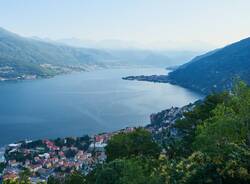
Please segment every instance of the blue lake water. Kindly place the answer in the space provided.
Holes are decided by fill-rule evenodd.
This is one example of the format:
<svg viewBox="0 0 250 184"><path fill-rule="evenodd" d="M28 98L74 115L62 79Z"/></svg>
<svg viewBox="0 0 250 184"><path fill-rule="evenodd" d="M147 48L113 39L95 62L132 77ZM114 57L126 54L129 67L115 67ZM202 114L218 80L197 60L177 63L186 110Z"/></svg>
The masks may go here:
<svg viewBox="0 0 250 184"><path fill-rule="evenodd" d="M26 138L30 139L45 138L54 138L64 136L77 136L115 130L129 126L135 126L149 124L149 114L174 106L181 106L193 102L202 96L181 87L168 84L133 81L126 81L121 79L121 77L132 75L139 75L166 74L166 70L158 68L128 68L126 69L109 69L63 75L48 79L44 79L32 81L28 81L5 83L0 83L0 145L2 145Z"/></svg>

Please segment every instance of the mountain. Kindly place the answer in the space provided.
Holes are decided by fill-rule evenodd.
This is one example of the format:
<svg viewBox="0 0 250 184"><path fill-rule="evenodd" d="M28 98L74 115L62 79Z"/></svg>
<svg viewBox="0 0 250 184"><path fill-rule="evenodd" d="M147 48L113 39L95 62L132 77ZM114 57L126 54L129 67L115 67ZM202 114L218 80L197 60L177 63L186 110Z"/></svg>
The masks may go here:
<svg viewBox="0 0 250 184"><path fill-rule="evenodd" d="M87 40L76 38L63 38L65 39L60 39L53 41L55 42L62 43L71 46L81 47L94 48L102 49L117 50L132 50L130 49L136 50L140 49L147 50L161 51L165 50L172 51L177 51L186 50L187 48L191 51L196 52L201 52L210 50L215 47L215 46L209 43L201 41L180 42L178 41L157 41L145 43L142 43L134 41L128 41L116 39L94 40ZM45 38L45 40L50 41L51 41L51 39Z"/></svg>
<svg viewBox="0 0 250 184"><path fill-rule="evenodd" d="M126 65L148 65L161 67L172 66L183 64L202 52L196 49L192 49L188 50L175 48L171 50L170 44L163 49L165 45L160 45L163 47L150 47L145 45L130 41L114 40L105 40L97 41L87 40L83 40L75 38L71 38L67 39L62 39L53 41L60 44L64 44L70 46L79 47L83 47L99 49L106 50L104 51L108 52L119 62ZM52 40L46 39L47 42ZM186 47L187 49L190 45Z"/></svg>
<svg viewBox="0 0 250 184"><path fill-rule="evenodd" d="M100 49L118 50L125 49L136 49L141 48L141 45L138 45L136 42L128 41L117 40L113 39L96 41L92 40L84 40L76 38L65 38L67 39L63 39L55 40L56 42L68 45L70 46L79 47L95 48Z"/></svg>
<svg viewBox="0 0 250 184"><path fill-rule="evenodd" d="M231 89L234 79L239 78L250 84L250 38L247 38L232 44L220 49L215 50L195 58L188 63L183 65L177 69L169 73L167 80L172 83L180 85L206 94L219 91Z"/></svg>
<svg viewBox="0 0 250 184"><path fill-rule="evenodd" d="M188 51L167 51L169 50L163 51L150 50L136 49L122 49L118 50L105 50L108 52L115 58L120 62L123 63L131 65L133 64L140 65L146 65L160 67L166 67L180 65L188 61L199 53L200 52Z"/></svg>
<svg viewBox="0 0 250 184"><path fill-rule="evenodd" d="M0 80L22 79L28 76L39 77L46 77L55 75L55 74L68 72L72 70L84 70L90 66L96 65L100 66L105 64L105 62L111 60L112 58L110 54L104 51L94 49L78 48L62 45L41 41L34 39L22 37L16 34L10 32L0 27Z"/></svg>

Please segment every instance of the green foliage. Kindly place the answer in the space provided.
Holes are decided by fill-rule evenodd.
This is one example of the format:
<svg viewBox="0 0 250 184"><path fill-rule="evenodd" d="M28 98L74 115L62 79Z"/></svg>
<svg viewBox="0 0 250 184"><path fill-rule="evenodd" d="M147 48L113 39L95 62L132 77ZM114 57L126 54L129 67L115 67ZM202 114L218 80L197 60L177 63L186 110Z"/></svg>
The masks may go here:
<svg viewBox="0 0 250 184"><path fill-rule="evenodd" d="M225 96L214 101L216 103L211 103L211 100L215 97L222 94L210 96L210 99L206 98L203 105L198 106L182 120L178 122L177 126L185 131L183 138L180 141L181 145L186 145L190 147L190 152L182 158L170 169L172 178L176 178L176 183L249 183L250 179L249 169L250 167L250 156L249 139L250 133L249 129L250 105L250 88L240 81L236 85L232 93ZM195 118L191 119L190 114ZM192 139L185 140L187 137ZM187 121L188 125L184 126Z"/></svg>
<svg viewBox="0 0 250 184"><path fill-rule="evenodd" d="M153 172L153 167L149 164L149 160L137 159L133 158L135 159L117 159L98 167L89 177L88 179L88 183L92 184L156 184L161 183L161 178Z"/></svg>
<svg viewBox="0 0 250 184"><path fill-rule="evenodd" d="M16 180L6 180L2 183L5 184L31 184L30 179L31 174L29 170L27 169L25 169L19 173L19 178Z"/></svg>
<svg viewBox="0 0 250 184"><path fill-rule="evenodd" d="M90 142L90 137L87 135L84 136L75 138L69 137L61 139L62 138L58 138L54 140L56 146L61 147L65 146L69 147L73 147L72 146L79 148L77 149L86 150L87 150L88 146L89 148Z"/></svg>
<svg viewBox="0 0 250 184"><path fill-rule="evenodd" d="M75 171L76 172L74 172L66 178L65 184L84 184L86 183L85 178L85 176L84 175L80 173Z"/></svg>
<svg viewBox="0 0 250 184"><path fill-rule="evenodd" d="M203 121L213 116L214 115L214 111L213 111L217 106L217 105L221 104L225 102L228 103L229 99L229 94L225 92L226 93L213 94L206 97L203 102L197 105L196 106L193 111L188 112L184 114L185 118L180 120L176 121L175 127L178 131L182 138L182 140L181 141L174 139L174 143L171 147L172 150L176 156L187 156L191 154L193 150L192 149L191 145L194 140L195 136L196 127L201 124L203 124Z"/></svg>
<svg viewBox="0 0 250 184"><path fill-rule="evenodd" d="M19 184L19 182L15 180L7 180L3 181L3 184Z"/></svg>
<svg viewBox="0 0 250 184"><path fill-rule="evenodd" d="M247 144L250 132L249 126L250 104L250 90L245 84L240 82L235 87L233 93L229 102L217 105L217 107L212 111L213 115L205 120L197 127L196 131L196 135L195 139L193 143L193 147L197 150L205 152L209 154L218 155L228 154L232 152L235 147L231 148L231 145L234 144L240 145Z"/></svg>
<svg viewBox="0 0 250 184"><path fill-rule="evenodd" d="M29 178L31 175L31 173L29 169L25 169L19 173L19 184L30 184L31 183Z"/></svg>
<svg viewBox="0 0 250 184"><path fill-rule="evenodd" d="M139 156L143 156L147 157L147 156L156 158L158 157L160 152L160 148L153 140L151 134L147 131L140 128L130 133L121 133L112 137L108 144L106 148L106 152L108 161L111 161L120 158L129 158Z"/></svg>
<svg viewBox="0 0 250 184"><path fill-rule="evenodd" d="M0 163L0 173L2 173L2 171L3 171L5 167L5 163L1 162Z"/></svg>
<svg viewBox="0 0 250 184"><path fill-rule="evenodd" d="M194 89L199 91L205 94L209 94L213 91L219 92L225 90L230 90L232 86L233 82L233 78L237 76L243 80L250 84L250 64L249 60L250 56L250 37L240 41L229 45L223 48L212 51L200 56L196 57L190 62L169 73L167 79L175 84Z"/></svg>
<svg viewBox="0 0 250 184"><path fill-rule="evenodd" d="M201 184L205 183L218 184L225 183L240 184L244 184L250 182L249 168L249 164L250 154L245 147L240 147L236 146L233 153L229 154L226 160L217 160L214 158L209 156L205 153L201 152L194 152L187 158L183 158L179 161L167 168L166 179L167 183L174 183L189 184L196 183Z"/></svg>
<svg viewBox="0 0 250 184"><path fill-rule="evenodd" d="M32 149L37 147L46 148L46 146L43 142L42 140L35 140L37 141L33 141L29 143L22 143L22 148Z"/></svg>
<svg viewBox="0 0 250 184"><path fill-rule="evenodd" d="M193 143L193 147L198 150L211 154L216 155L224 153L227 154L231 152L230 144L232 143L241 144L245 142L247 134L247 128L234 111L230 108L229 108L222 104L217 107L214 111L215 115L207 120L202 124L198 126L196 132L197 134Z"/></svg>
<svg viewBox="0 0 250 184"><path fill-rule="evenodd" d="M50 176L48 179L47 184L61 184L62 183L59 179L54 177L55 176Z"/></svg>

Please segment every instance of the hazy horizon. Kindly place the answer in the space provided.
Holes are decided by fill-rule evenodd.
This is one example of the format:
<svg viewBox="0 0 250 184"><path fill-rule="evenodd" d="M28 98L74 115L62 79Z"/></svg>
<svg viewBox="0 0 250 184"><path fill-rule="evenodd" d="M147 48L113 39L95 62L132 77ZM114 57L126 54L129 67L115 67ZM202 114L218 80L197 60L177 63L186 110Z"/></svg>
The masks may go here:
<svg viewBox="0 0 250 184"><path fill-rule="evenodd" d="M64 0L56 1L42 0L34 1L30 0L22 1L15 0L3 1L0 0L0 27L21 35L28 37L36 37L57 40L76 38L80 40L95 42L109 41L114 43L119 40L127 47L165 49L183 49L188 47L192 50L203 49L214 49L250 36L250 24L247 24L250 20L248 7L250 7L250 1L244 0L223 0L219 1L213 0L206 2L198 0L192 0L184 2L180 0L157 0L153 1L131 0L124 1L118 0L108 0L104 2L94 0L90 1L84 0L78 0L70 1Z"/></svg>

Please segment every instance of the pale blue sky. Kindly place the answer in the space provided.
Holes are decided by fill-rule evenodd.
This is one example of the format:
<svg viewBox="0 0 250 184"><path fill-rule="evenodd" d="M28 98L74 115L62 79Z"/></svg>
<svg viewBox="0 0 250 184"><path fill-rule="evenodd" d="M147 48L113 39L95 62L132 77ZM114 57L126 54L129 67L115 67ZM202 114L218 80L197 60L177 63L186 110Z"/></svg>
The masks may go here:
<svg viewBox="0 0 250 184"><path fill-rule="evenodd" d="M48 37L53 39L68 38L73 37L92 40L117 39L131 41L136 41L141 43L162 42L172 41L181 42L190 42L196 40L207 42L216 45L223 45L250 36L250 0L0 0L0 27L2 27L25 36L31 36Z"/></svg>

